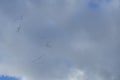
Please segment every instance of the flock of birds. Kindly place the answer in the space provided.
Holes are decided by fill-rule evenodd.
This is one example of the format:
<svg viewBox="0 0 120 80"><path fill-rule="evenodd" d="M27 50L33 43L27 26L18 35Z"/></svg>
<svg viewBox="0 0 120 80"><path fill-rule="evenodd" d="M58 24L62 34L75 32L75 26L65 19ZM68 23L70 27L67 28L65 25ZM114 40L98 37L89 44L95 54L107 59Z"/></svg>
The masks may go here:
<svg viewBox="0 0 120 80"><path fill-rule="evenodd" d="M52 47L51 43L53 42L51 41L47 41L45 45L46 47L51 48ZM17 28L16 31L18 33L21 31L22 27L21 23L20 23ZM21 16L20 18L21 22L23 20L23 16Z"/></svg>
<svg viewBox="0 0 120 80"><path fill-rule="evenodd" d="M42 55L40 56L39 56L32 61L32 63L34 63L39 62L40 58L41 60L43 56L44 56L46 55ZM51 48L52 46L52 41L47 41L45 45L47 48ZM17 26L16 32L19 33L21 31L22 27L21 23L19 23L18 28ZM20 19L21 22L23 20L23 16L21 16Z"/></svg>

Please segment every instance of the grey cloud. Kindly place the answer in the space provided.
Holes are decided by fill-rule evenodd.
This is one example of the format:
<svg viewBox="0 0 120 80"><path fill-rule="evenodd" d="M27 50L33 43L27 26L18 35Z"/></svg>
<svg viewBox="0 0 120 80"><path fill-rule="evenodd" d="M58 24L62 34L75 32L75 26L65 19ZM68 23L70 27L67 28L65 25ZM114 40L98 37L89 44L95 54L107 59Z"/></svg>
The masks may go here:
<svg viewBox="0 0 120 80"><path fill-rule="evenodd" d="M0 11L0 55L0 73L5 74L22 77L26 80L41 80L39 79L48 80L48 79L55 80L97 80L101 79L102 80L117 80L120 74L119 67L120 63L119 58L119 19L119 15L118 6L115 5L118 0L112 1L108 3L102 0L97 3L101 6L93 10L93 7L88 6L89 0L38 0L32 1L34 0L28 0L24 1L22 0L10 1L4 0L6 1L1 2ZM16 32L19 25L22 26L20 31ZM46 46L49 41L51 42L51 47ZM23 20L20 19L21 16L23 16ZM42 57L38 59L41 55Z"/></svg>

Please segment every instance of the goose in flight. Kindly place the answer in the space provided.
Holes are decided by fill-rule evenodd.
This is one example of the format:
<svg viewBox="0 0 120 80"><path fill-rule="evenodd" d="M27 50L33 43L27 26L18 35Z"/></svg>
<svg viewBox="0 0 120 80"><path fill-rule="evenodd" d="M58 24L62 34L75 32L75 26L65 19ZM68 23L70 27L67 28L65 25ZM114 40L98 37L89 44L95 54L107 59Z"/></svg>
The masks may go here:
<svg viewBox="0 0 120 80"><path fill-rule="evenodd" d="M50 41L48 41L45 46L49 48L53 47L52 46L52 42Z"/></svg>
<svg viewBox="0 0 120 80"><path fill-rule="evenodd" d="M32 63L36 64L43 63L43 62L42 58L46 55L43 54L43 55L37 57L36 59L32 60ZM42 61L42 62L41 63L41 61Z"/></svg>
<svg viewBox="0 0 120 80"><path fill-rule="evenodd" d="M23 20L23 16L20 16L20 23L17 28L16 32L20 32L21 28L21 21Z"/></svg>
<svg viewBox="0 0 120 80"><path fill-rule="evenodd" d="M18 27L16 32L20 32L21 26Z"/></svg>

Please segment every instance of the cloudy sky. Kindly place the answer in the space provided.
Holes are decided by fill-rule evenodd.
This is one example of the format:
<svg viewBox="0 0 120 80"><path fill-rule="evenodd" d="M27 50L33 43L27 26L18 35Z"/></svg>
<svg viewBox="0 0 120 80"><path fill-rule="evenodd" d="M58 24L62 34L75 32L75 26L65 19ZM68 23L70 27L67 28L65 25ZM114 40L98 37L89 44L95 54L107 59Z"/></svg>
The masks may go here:
<svg viewBox="0 0 120 80"><path fill-rule="evenodd" d="M120 34L120 0L0 0L0 75L10 76L17 78L21 80L120 80Z"/></svg>

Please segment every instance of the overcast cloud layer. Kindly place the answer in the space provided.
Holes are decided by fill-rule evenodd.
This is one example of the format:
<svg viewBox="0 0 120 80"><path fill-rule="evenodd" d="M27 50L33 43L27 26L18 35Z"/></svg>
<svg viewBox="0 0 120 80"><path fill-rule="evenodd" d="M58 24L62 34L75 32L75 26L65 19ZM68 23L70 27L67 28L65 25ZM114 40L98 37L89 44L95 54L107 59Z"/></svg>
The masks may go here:
<svg viewBox="0 0 120 80"><path fill-rule="evenodd" d="M18 77L22 80L120 80L120 34L120 4L119 0L0 0L0 74Z"/></svg>

